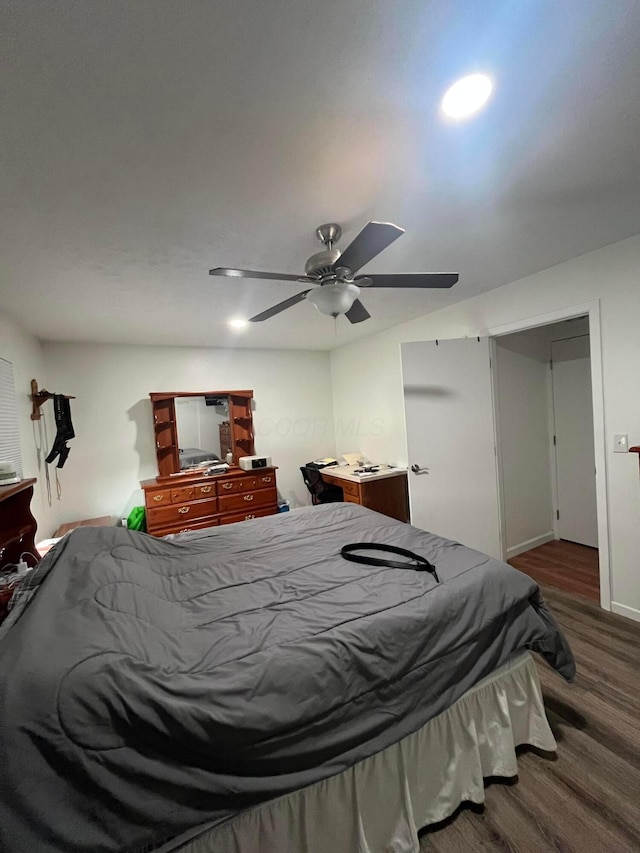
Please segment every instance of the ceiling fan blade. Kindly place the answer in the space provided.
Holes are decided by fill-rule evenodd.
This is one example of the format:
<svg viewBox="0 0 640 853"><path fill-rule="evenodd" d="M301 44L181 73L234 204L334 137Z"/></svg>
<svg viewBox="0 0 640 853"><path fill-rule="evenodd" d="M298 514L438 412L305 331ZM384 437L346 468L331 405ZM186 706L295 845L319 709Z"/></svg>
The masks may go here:
<svg viewBox="0 0 640 853"><path fill-rule="evenodd" d="M258 322L266 320L304 300L310 291L306 290L297 294L258 314L250 318L249 317L249 322Z"/></svg>
<svg viewBox="0 0 640 853"><path fill-rule="evenodd" d="M370 318L370 315L367 310L359 299L356 299L350 309L346 312L346 316L352 324L361 322Z"/></svg>
<svg viewBox="0 0 640 853"><path fill-rule="evenodd" d="M228 268L217 268L209 270L210 275L240 278L266 279L271 280L280 280L297 281L306 279L299 275L272 273L268 272L247 270Z"/></svg>
<svg viewBox="0 0 640 853"><path fill-rule="evenodd" d="M376 256L404 233L404 229L393 224L370 221L354 239L341 255L334 265L334 269L345 267L354 273Z"/></svg>
<svg viewBox="0 0 640 853"><path fill-rule="evenodd" d="M459 273L411 273L389 274L370 274L365 277L370 280L370 284L364 286L374 287L401 288L451 288L459 279ZM353 282L360 285L360 281L357 277Z"/></svg>

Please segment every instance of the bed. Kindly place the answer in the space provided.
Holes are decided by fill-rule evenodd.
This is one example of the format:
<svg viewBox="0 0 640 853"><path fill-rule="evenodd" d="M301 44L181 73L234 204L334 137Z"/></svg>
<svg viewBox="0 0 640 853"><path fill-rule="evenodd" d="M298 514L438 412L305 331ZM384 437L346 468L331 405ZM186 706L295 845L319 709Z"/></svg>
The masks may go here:
<svg viewBox="0 0 640 853"><path fill-rule="evenodd" d="M3 770L0 803L0 847L7 851L133 851L326 853L338 850L417 851L416 829L450 814L463 799L482 800L482 776L515 774L515 745L527 742L546 750L556 747L544 714L531 649L570 681L576 670L570 650L532 579L488 556L352 504L328 504L163 540L119 528L77 528L56 545L21 588L0 635L0 760ZM348 563L340 555L341 546L352 542L385 543L419 552L436 566L440 583L429 573Z"/></svg>

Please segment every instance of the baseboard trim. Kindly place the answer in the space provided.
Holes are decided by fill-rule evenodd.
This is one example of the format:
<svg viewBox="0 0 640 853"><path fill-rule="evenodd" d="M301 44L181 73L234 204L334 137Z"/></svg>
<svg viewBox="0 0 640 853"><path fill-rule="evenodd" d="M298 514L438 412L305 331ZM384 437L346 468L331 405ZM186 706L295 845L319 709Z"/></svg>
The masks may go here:
<svg viewBox="0 0 640 853"><path fill-rule="evenodd" d="M547 533L506 549L507 560L517 556L520 554L551 541L555 539L553 531Z"/></svg>
<svg viewBox="0 0 640 853"><path fill-rule="evenodd" d="M611 601L611 610L612 612L636 621L640 622L640 610L621 604Z"/></svg>

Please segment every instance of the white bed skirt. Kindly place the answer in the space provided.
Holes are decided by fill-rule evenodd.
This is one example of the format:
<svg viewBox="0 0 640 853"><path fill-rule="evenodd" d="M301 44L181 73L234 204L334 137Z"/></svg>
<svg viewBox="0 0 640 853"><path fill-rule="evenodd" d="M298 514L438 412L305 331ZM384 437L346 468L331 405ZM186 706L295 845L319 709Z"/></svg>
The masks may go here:
<svg viewBox="0 0 640 853"><path fill-rule="evenodd" d="M377 853L418 853L418 829L449 817L463 801L484 802L483 776L511 777L517 774L515 746L528 743L548 752L557 748L546 717L535 665L529 652L522 652L475 686L452 706L411 735L337 775L241 813L220 826L207 829L180 846L167 845L161 849L185 853Z"/></svg>

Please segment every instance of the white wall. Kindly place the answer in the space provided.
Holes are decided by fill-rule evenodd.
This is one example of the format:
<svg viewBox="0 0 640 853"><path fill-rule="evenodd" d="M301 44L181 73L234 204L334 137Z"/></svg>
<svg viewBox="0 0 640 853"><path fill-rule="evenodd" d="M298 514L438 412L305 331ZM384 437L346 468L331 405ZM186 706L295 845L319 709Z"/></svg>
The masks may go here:
<svg viewBox="0 0 640 853"><path fill-rule="evenodd" d="M501 459L503 512L505 527L505 545L507 557L511 557L553 538L553 510L549 446L548 339L543 329L499 337L496 341L496 403L499 427L498 451Z"/></svg>
<svg viewBox="0 0 640 853"><path fill-rule="evenodd" d="M45 484L43 459L51 447L44 448L39 457L36 447L37 424L31 420L32 405L30 398L31 389L30 384L32 379L37 379L40 388L46 388L47 377L41 346L39 341L24 331L5 314L0 313L0 356L12 363L18 406L18 412L24 479L35 477L39 480L34 487L34 495L31 505L32 512L38 523L37 539L49 537L55 524L56 510L48 506ZM52 418L52 412L47 412L48 416ZM49 431L52 442L54 435Z"/></svg>
<svg viewBox="0 0 640 853"><path fill-rule="evenodd" d="M105 515L120 516L133 506L142 502L138 483L157 474L149 393L164 391L205 391L250 389L254 390L255 453L269 455L279 468L277 475L280 494L294 506L310 502L298 467L313 458L335 453L335 446L328 352L265 351L92 345L45 343L43 347L50 382L58 392L76 396L71 405L76 436L69 444L71 453L60 475L62 490L58 521L63 522Z"/></svg>
<svg viewBox="0 0 640 853"><path fill-rule="evenodd" d="M542 272L331 352L331 370L336 424L358 418L366 425L380 417L382 426L375 434L371 430L360 439L361 449L373 460L407 463L400 362L400 342L471 335L514 322L599 299L601 308L601 332L607 462L606 478L609 504L612 601L615 610L640 618L640 483L637 454L613 454L612 434L628 432L631 445L640 445L640 395L637 388L640 371L640 236L617 243ZM336 437L338 453L345 447L339 433Z"/></svg>

